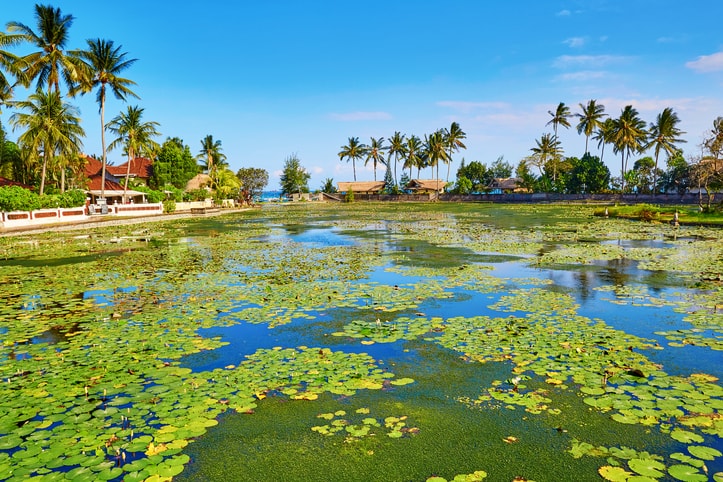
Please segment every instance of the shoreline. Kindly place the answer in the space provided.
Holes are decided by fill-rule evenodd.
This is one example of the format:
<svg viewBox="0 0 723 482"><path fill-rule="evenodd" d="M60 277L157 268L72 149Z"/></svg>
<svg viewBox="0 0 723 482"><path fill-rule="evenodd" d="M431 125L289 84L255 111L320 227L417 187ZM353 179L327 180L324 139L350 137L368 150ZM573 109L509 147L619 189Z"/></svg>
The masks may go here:
<svg viewBox="0 0 723 482"><path fill-rule="evenodd" d="M195 214L187 211L176 213L162 214L151 216L128 217L120 218L109 217L97 220L92 219L85 221L70 221L66 223L59 223L52 225L28 226L13 228L6 228L0 229L0 238L5 237L11 237L35 234L41 234L49 232L58 232L105 227L139 224L146 222L152 222L167 221L179 219L209 217L214 217L220 215L247 211L255 208L245 207L247 208L229 208L203 214Z"/></svg>

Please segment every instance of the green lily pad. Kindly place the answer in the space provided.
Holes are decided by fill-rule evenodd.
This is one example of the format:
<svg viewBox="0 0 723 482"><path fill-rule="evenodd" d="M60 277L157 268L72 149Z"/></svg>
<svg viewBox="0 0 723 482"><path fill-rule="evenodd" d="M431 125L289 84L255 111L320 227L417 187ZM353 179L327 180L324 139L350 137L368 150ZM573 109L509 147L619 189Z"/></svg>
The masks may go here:
<svg viewBox="0 0 723 482"><path fill-rule="evenodd" d="M689 446L688 451L694 456L700 459L705 460L712 460L723 455L720 451L714 448L705 446Z"/></svg>
<svg viewBox="0 0 723 482"><path fill-rule="evenodd" d="M709 478L693 466L682 464L676 464L668 467L668 473L673 477L678 480L686 482L707 482Z"/></svg>
<svg viewBox="0 0 723 482"><path fill-rule="evenodd" d="M665 465L655 460L647 459L632 459L628 461L629 467L638 474L649 477L659 478L664 476Z"/></svg>

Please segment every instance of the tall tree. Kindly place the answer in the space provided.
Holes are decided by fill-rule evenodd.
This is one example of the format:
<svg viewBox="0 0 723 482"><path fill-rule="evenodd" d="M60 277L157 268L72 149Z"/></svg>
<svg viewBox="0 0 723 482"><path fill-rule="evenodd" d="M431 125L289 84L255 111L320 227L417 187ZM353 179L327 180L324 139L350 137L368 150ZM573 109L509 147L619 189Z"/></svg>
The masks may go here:
<svg viewBox="0 0 723 482"><path fill-rule="evenodd" d="M153 139L161 135L156 129L161 124L153 121L142 121L142 117L144 109L137 106L128 106L126 111L121 113L110 121L107 127L110 132L117 136L108 146L108 150L112 150L119 147L123 148L127 155L127 167L124 185L124 202L126 195L130 173L131 163L138 156L152 157L160 148L159 144Z"/></svg>
<svg viewBox="0 0 723 482"><path fill-rule="evenodd" d="M348 137L348 144L341 147L341 151L337 154L342 161L346 158L348 163L351 160L353 167L353 174L354 180L356 183L356 178L355 161L361 159L364 155L365 149L364 145L359 143L358 137Z"/></svg>
<svg viewBox="0 0 723 482"><path fill-rule="evenodd" d="M417 136L413 135L407 140L405 154L403 168L409 168L409 177L412 178L412 170L414 167L418 167L418 178L419 176L419 171L423 165L422 153L423 151L423 146L420 139Z"/></svg>
<svg viewBox="0 0 723 482"><path fill-rule="evenodd" d="M385 149L384 144L384 137L377 138L371 137L370 140L370 145L365 148L364 153L366 157L365 166L371 160L373 164L374 178L376 182L376 172L378 164L386 165L386 160L384 154Z"/></svg>
<svg viewBox="0 0 723 482"><path fill-rule="evenodd" d="M397 165L400 157L404 157L406 151L405 136L396 130L395 133L389 139L390 144L387 150L388 154L388 157L391 161L392 155L394 158L394 177L395 185L397 182Z"/></svg>
<svg viewBox="0 0 723 482"><path fill-rule="evenodd" d="M76 50L71 53L82 62L78 65L80 72L80 85L70 92L88 93L97 87L96 99L99 105L101 125L102 159L102 173L101 198L104 198L107 159L106 155L105 130L105 106L107 90L111 91L117 99L124 100L128 96L139 97L129 88L136 83L129 79L120 76L121 73L135 63L136 59L126 59L126 53L121 51L121 46L115 47L113 40L93 39L87 41L87 50Z"/></svg>
<svg viewBox="0 0 723 482"><path fill-rule="evenodd" d="M462 130L457 122L452 122L452 123L449 129L444 131L444 141L448 150L447 167L447 176L446 181L449 182L449 176L452 159L452 153L457 151L460 149L466 149L466 145L462 142L466 137L466 133Z"/></svg>
<svg viewBox="0 0 723 482"><path fill-rule="evenodd" d="M282 174L280 179L281 195L289 195L293 193L309 192L308 183L311 175L301 166L300 161L296 154L293 154L286 158Z"/></svg>
<svg viewBox="0 0 723 482"><path fill-rule="evenodd" d="M6 47L17 45L24 38L20 35L10 35L0 32L0 114L1 116L3 106L9 102L13 95L13 90L15 83L5 74L13 75L17 82L24 83L26 79L22 70L24 64L20 58L4 49ZM0 167L4 162L3 158L5 139L5 132L0 118Z"/></svg>
<svg viewBox="0 0 723 482"><path fill-rule="evenodd" d="M594 134L592 138L598 141L598 147L601 151L600 159L602 162L604 155L604 151L605 145L612 142L612 133L614 125L613 119L609 118L602 122Z"/></svg>
<svg viewBox="0 0 723 482"><path fill-rule="evenodd" d="M47 85L48 92L54 88L56 92L60 93L60 78L62 77L68 87L72 88L78 80L78 73L76 65L72 57L66 54L65 49L69 34L69 30L75 18L71 15L63 15L59 8L35 4L35 18L37 26L37 32L27 25L17 22L11 22L7 24L8 32L17 33L23 40L39 50L21 57L25 66L24 73L28 82L37 79L36 88L41 89Z"/></svg>
<svg viewBox="0 0 723 482"><path fill-rule="evenodd" d="M199 171L199 167L191 151L189 146L185 145L183 140L177 137L168 138L164 141L159 152L154 161L153 170L149 184L155 189L161 189L168 185L172 185L179 189L184 189L190 179L197 175Z"/></svg>
<svg viewBox="0 0 723 482"><path fill-rule="evenodd" d="M602 118L606 116L604 112L604 105L598 103L593 99L588 101L587 105L579 104L582 113L575 114L579 119L577 126L578 135L584 133L586 138L585 153L588 153L588 143L590 136L600 128L603 122Z"/></svg>
<svg viewBox="0 0 723 482"><path fill-rule="evenodd" d="M439 162L446 162L448 159L448 153L446 149L446 144L444 138L444 134L442 130L438 130L432 134L425 136L423 156L425 158L427 165L436 169L436 176L437 185L436 189L438 193L440 189L438 172L439 170Z"/></svg>
<svg viewBox="0 0 723 482"><path fill-rule="evenodd" d="M686 134L677 127L680 121L677 114L670 107L666 107L656 118L655 122L649 124L650 141L644 148L644 150L654 146L655 164L653 172L653 194L657 193L658 158L661 150L665 151L670 159L678 150L676 144L687 142L679 136Z"/></svg>
<svg viewBox="0 0 723 482"><path fill-rule="evenodd" d="M555 138L559 140L558 133L558 126L562 126L568 129L571 125L568 119L572 116L570 109L564 102L560 102L557 107L555 111L548 111L548 113L552 118L546 125L552 124Z"/></svg>
<svg viewBox="0 0 723 482"><path fill-rule="evenodd" d="M217 174L219 169L227 166L226 161L227 157L222 152L222 142L219 140L214 140L212 135L206 135L201 141L201 149L196 157L201 163L201 167L206 171L210 178L213 188L218 183Z"/></svg>
<svg viewBox="0 0 723 482"><path fill-rule="evenodd" d="M637 153L643 151L646 145L648 134L645 122L640 118L637 110L628 104L622 111L620 117L613 119L611 133L611 139L615 153L621 153L621 188L624 192L625 184L625 175L627 171L627 162L631 153Z"/></svg>
<svg viewBox="0 0 723 482"><path fill-rule="evenodd" d="M530 149L533 153L532 157L539 169L541 174L543 173L543 168L552 167L553 175L552 183L556 182L558 162L562 155L562 150L560 146L560 142L556 136L551 136L548 132L542 135L540 140L536 140L536 146Z"/></svg>
<svg viewBox="0 0 723 482"><path fill-rule="evenodd" d="M43 159L39 194L43 195L44 191L48 164L54 155L69 156L80 151L82 147L82 138L85 134L80 124L78 113L76 108L62 101L59 93L55 92L46 93L38 91L25 100L16 102L16 107L29 112L17 112L11 116L10 121L15 128L22 127L26 129L18 138L19 143L26 149L35 156L42 152Z"/></svg>
<svg viewBox="0 0 723 482"><path fill-rule="evenodd" d="M240 168L236 174L237 178L241 181L243 190L247 192L248 196L250 197L249 201L253 200L254 197L261 196L265 187L268 183L269 177L268 173L265 169L259 168Z"/></svg>

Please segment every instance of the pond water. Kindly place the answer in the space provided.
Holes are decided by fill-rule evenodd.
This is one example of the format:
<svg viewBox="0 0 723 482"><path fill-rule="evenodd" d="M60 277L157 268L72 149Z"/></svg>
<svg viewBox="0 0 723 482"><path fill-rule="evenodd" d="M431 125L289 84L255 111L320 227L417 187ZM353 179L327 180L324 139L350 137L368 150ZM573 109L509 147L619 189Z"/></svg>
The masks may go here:
<svg viewBox="0 0 723 482"><path fill-rule="evenodd" d="M679 228L597 218L585 207L458 205L358 205L269 206L254 212L138 228L150 242L135 242L133 228L114 228L85 237L40 236L37 243L3 244L6 261L0 261L2 307L2 403L8 415L0 425L0 479L21 480L33 475L58 474L85 480L140 480L173 476L174 480L410 480L629 480L722 480L723 387L723 297L719 283L707 281L721 271L721 232L703 228Z"/></svg>

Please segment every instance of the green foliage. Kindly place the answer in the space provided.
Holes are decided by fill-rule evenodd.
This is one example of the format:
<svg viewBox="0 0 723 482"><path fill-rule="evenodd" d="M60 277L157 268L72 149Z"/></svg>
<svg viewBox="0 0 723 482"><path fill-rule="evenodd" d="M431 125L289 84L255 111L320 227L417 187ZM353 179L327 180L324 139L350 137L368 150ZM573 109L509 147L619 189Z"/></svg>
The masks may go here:
<svg viewBox="0 0 723 482"><path fill-rule="evenodd" d="M268 183L269 176L267 170L260 168L240 168L236 174L237 178L241 181L243 190L248 192L252 196L260 196Z"/></svg>
<svg viewBox="0 0 723 482"><path fill-rule="evenodd" d="M478 161L473 161L468 164L461 164L457 172L457 176L458 180L463 177L467 179L471 182L471 187L467 193L477 193L484 192L495 176L493 171L488 169L486 166Z"/></svg>
<svg viewBox="0 0 723 482"><path fill-rule="evenodd" d="M662 192L684 194L689 188L691 184L691 170L689 165L686 161L681 151L677 151L675 155L667 159L667 170L661 176L659 182L659 188Z"/></svg>
<svg viewBox="0 0 723 482"><path fill-rule="evenodd" d="M162 202L167 198L164 192L160 190L155 190L150 188L146 186L136 186L135 190L145 193L148 203L158 203Z"/></svg>
<svg viewBox="0 0 723 482"><path fill-rule="evenodd" d="M568 193L599 193L604 191L609 188L610 178L610 172L606 165L601 161L599 157L586 153L581 159L575 158L567 158L572 167L565 182Z"/></svg>
<svg viewBox="0 0 723 482"><path fill-rule="evenodd" d="M153 173L148 183L154 188L159 188L170 184L180 189L184 188L190 179L199 173L199 168L188 146L183 144L182 140L178 138L168 138L163 144L159 153L153 164Z"/></svg>
<svg viewBox="0 0 723 482"><path fill-rule="evenodd" d="M29 211L42 208L39 196L33 192L18 186L7 186L0 188L0 211L10 212L11 211Z"/></svg>
<svg viewBox="0 0 723 482"><path fill-rule="evenodd" d="M183 201L189 202L190 201L203 201L211 196L209 191L203 188L200 188L185 192L183 195Z"/></svg>
<svg viewBox="0 0 723 482"><path fill-rule="evenodd" d="M400 178L399 186L402 190L406 189L406 188L410 181L410 179L409 175L405 172L403 172Z"/></svg>
<svg viewBox="0 0 723 482"><path fill-rule="evenodd" d="M462 176L457 178L456 184L453 190L453 193L458 194L469 194L472 190L473 186L471 180L464 176Z"/></svg>
<svg viewBox="0 0 723 482"><path fill-rule="evenodd" d="M176 204L175 200L170 199L163 202L163 207L164 213L172 213L176 211Z"/></svg>
<svg viewBox="0 0 723 482"><path fill-rule="evenodd" d="M345 202L352 203L353 203L355 199L354 197L354 193L353 189L350 188L346 194L345 199L344 197Z"/></svg>
<svg viewBox="0 0 723 482"><path fill-rule="evenodd" d="M323 185L321 186L320 191L324 193L327 193L332 194L337 192L337 190L336 186L335 186L332 178L326 178L326 179Z"/></svg>
<svg viewBox="0 0 723 482"><path fill-rule="evenodd" d="M384 183L385 181L384 189L384 193L389 194L394 194L398 193L398 188L395 182L392 174L391 167L389 163L387 163L385 174Z"/></svg>
<svg viewBox="0 0 723 482"><path fill-rule="evenodd" d="M310 178L310 174L300 165L300 161L296 154L293 154L286 158L280 181L281 191L282 195L289 195L293 193L309 192L308 182Z"/></svg>

